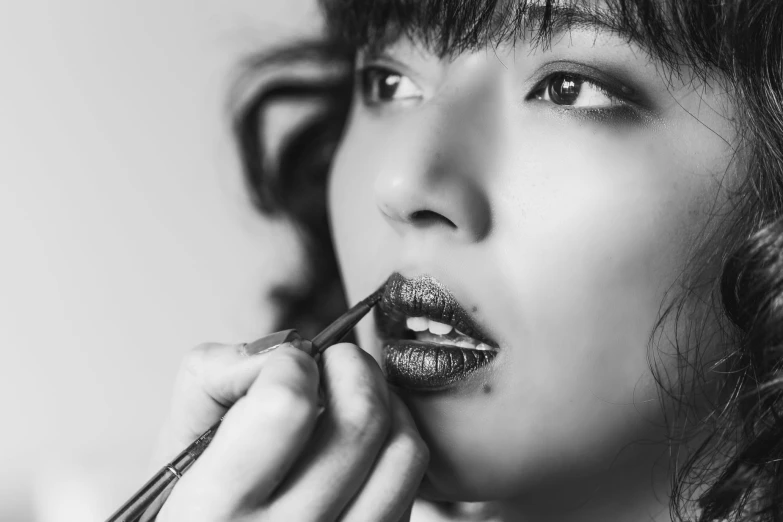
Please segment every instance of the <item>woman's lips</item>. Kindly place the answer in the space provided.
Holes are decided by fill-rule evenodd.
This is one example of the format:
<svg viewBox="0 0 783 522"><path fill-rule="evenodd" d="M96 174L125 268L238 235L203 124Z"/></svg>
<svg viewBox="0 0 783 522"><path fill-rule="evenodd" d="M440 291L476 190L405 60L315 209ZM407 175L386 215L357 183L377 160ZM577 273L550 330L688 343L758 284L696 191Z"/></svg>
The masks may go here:
<svg viewBox="0 0 783 522"><path fill-rule="evenodd" d="M388 279L381 302L375 309L375 321L380 337L384 341L383 358L388 380L394 384L408 389L423 390L441 389L464 379L478 370L490 364L496 358L498 345L479 327L446 287L431 276L424 276L408 279L396 272ZM438 336L428 332L416 333L406 327L409 318L423 318L437 324L430 323L430 330L445 331L450 326L459 331L451 334ZM465 338L473 340L473 347L466 347ZM451 343L456 337L460 339L460 346ZM423 319L417 319L418 325Z"/></svg>
<svg viewBox="0 0 783 522"><path fill-rule="evenodd" d="M491 363L497 354L494 350L481 350L453 347L411 340L400 340L398 341L386 341L383 348L383 355L388 381L398 386L414 390L435 390L444 388L466 378L471 374Z"/></svg>
<svg viewBox="0 0 783 522"><path fill-rule="evenodd" d="M397 321L410 317L423 317L441 323L450 325L466 335L497 348L497 344L483 332L448 289L433 277L425 275L409 279L398 273L393 273L387 281L378 309L388 315L392 320Z"/></svg>

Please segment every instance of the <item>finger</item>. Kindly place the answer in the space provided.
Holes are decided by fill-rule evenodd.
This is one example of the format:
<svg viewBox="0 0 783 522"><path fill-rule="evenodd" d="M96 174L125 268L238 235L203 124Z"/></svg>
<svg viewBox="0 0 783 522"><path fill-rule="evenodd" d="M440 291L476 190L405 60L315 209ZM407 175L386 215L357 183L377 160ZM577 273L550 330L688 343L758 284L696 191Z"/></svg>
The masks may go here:
<svg viewBox="0 0 783 522"><path fill-rule="evenodd" d="M410 517L410 509L429 462L429 450L421 438L410 414L401 400L393 392L390 396L392 425L391 433L363 487L343 513L341 522L359 522L368 520L387 522L407 521Z"/></svg>
<svg viewBox="0 0 783 522"><path fill-rule="evenodd" d="M318 368L312 357L292 347L283 345L268 357L246 395L240 398L227 413L210 446L177 485L167 503L187 498L189 506L174 505L181 520L191 520L181 513L200 513L199 518L204 519L204 511L211 515L205 519L220 519L252 510L275 489L300 454L312 435L317 415Z"/></svg>
<svg viewBox="0 0 783 522"><path fill-rule="evenodd" d="M176 380L168 418L158 445L157 463L166 462L199 436L224 415L228 408L244 395L259 373L272 350L259 355L248 356L244 350L244 344L231 344L205 343L190 350L183 360Z"/></svg>
<svg viewBox="0 0 783 522"><path fill-rule="evenodd" d="M343 343L333 346L323 353L321 374L325 393L325 411L320 420L313 441L274 497L270 515L270 520L334 520L361 486L370 470L377 455L387 436L390 425L388 388L378 365L369 355L353 344Z"/></svg>
<svg viewBox="0 0 783 522"><path fill-rule="evenodd" d="M412 514L413 507L413 503L412 501L398 521L399 522L410 522L410 521Z"/></svg>

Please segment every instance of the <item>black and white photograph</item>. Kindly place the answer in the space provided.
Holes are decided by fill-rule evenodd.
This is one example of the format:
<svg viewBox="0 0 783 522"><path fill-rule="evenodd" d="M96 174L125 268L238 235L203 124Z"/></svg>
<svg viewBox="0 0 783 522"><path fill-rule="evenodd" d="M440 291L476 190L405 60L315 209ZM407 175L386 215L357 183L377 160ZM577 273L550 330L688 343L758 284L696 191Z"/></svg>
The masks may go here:
<svg viewBox="0 0 783 522"><path fill-rule="evenodd" d="M6 360L1 365L0 522L783 522L783 2L779 0L170 0L94 1L30 0L0 8L0 341Z"/></svg>

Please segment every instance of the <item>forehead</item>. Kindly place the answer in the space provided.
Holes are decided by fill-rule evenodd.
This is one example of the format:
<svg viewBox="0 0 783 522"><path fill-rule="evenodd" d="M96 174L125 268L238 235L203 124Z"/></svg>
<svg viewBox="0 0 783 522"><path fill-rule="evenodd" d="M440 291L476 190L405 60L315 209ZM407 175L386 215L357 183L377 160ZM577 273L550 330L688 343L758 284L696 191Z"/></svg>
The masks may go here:
<svg viewBox="0 0 783 522"><path fill-rule="evenodd" d="M526 40L537 46L547 46L553 37L571 29L589 27L623 36L648 51L652 56L665 62L674 54L675 43L670 40L666 14L659 4L658 0L376 0L320 0L330 34L357 48L381 49L402 37L417 41L430 51L444 57L488 46L496 46L509 41Z"/></svg>

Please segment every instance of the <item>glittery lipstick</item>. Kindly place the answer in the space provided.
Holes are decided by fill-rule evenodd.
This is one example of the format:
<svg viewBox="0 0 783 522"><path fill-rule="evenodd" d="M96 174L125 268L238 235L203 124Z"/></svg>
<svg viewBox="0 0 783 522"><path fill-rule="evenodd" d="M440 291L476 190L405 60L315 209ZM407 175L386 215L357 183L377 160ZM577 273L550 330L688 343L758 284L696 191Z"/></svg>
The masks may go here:
<svg viewBox="0 0 783 522"><path fill-rule="evenodd" d="M388 280L379 305L375 310L376 327L383 342L383 359L388 381L398 386L415 390L437 390L451 386L492 363L497 354L498 346L482 329L464 309L450 291L435 278L425 275L409 279L395 272Z"/></svg>

